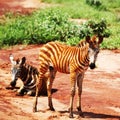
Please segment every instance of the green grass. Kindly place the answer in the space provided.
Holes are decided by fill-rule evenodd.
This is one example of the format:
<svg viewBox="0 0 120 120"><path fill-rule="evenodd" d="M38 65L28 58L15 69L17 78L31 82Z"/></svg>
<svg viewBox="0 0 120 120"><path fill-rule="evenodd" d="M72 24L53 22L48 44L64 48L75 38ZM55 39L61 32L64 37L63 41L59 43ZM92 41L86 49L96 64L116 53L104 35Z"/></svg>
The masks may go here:
<svg viewBox="0 0 120 120"><path fill-rule="evenodd" d="M110 49L116 49L116 48L120 49L120 18L120 0L98 0L101 1L102 5L98 7L94 6L95 5L90 5L86 4L86 0L79 0L81 1L75 0L42 0L45 2L53 3L57 3L62 4L62 10L64 13L68 13L71 18L77 18L89 20L100 20L101 18L105 18L108 24L108 26L110 30L112 35L109 38L105 39L101 47L103 48ZM61 9L61 6L60 7Z"/></svg>
<svg viewBox="0 0 120 120"><path fill-rule="evenodd" d="M52 4L57 4L57 6L49 8L46 8L42 10L37 10L39 11L35 12L29 16L15 16L11 14L7 14L2 22L0 20L0 48L4 46L5 45L26 44L36 44L45 43L50 41L59 40L66 42L71 45L72 44L73 45L77 44L82 37L79 35L81 34L80 29L81 29L80 25L75 24L69 21L70 18L76 19L76 18L89 20L96 21L101 21L101 19L105 19L107 22L107 28L110 30L111 34L109 38L105 38L104 42L102 43L101 47L105 49L120 49L120 6L120 1L118 0L97 0L101 3L99 6L95 3L89 4L85 1L87 1L91 2L96 0L43 0L41 1L46 2Z"/></svg>
<svg viewBox="0 0 120 120"><path fill-rule="evenodd" d="M4 24L0 26L0 44L1 46L6 45L24 44L36 44L45 43L51 41L58 40L65 41L70 37L74 36L76 34L74 30L75 25L71 23L68 19L69 18L67 14L63 14L60 10L55 8L51 9L52 8L41 11L34 12L31 16L25 16L17 17L14 19L9 19L9 21Z"/></svg>

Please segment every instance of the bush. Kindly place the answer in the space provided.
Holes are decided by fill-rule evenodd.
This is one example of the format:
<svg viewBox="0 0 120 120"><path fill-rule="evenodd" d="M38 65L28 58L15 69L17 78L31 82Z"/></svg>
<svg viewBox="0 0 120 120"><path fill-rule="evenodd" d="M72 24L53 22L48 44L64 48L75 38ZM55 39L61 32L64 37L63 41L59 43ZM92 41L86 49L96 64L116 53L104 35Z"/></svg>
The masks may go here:
<svg viewBox="0 0 120 120"><path fill-rule="evenodd" d="M98 35L98 36L109 37L111 33L110 32L108 28L107 29L107 24L106 20L102 19L102 20L98 22L96 21L91 21L91 20L87 22L87 26L88 26L92 29L92 33Z"/></svg>
<svg viewBox="0 0 120 120"><path fill-rule="evenodd" d="M78 25L74 23L69 21L69 17L67 14L63 13L59 10L55 8L51 8L53 9L49 9L41 11L34 12L31 16L24 16L20 17L20 16L10 20L5 24L0 26L0 44L2 45L6 45L25 44L36 44L45 43L51 41L59 40L65 42L66 42L69 44L75 45L79 40L86 36L90 35L90 36L94 34L101 35L105 34L106 36L105 30L107 30L107 26L106 21L101 20L101 21L98 22L94 21L89 21L84 24L80 25Z"/></svg>
<svg viewBox="0 0 120 120"><path fill-rule="evenodd" d="M69 38L76 35L75 26L67 19L69 18L68 15L63 14L60 10L54 9L47 9L49 10L39 11L35 12L32 16L24 17L24 16L19 18L19 17L11 21L6 23L5 25L0 27L1 34L0 41L2 41L2 44L6 44L10 45L27 43L28 44L41 43L45 43L49 41L59 40L64 41L65 41Z"/></svg>
<svg viewBox="0 0 120 120"><path fill-rule="evenodd" d="M90 6L94 6L98 7L102 5L102 2L99 0L86 0L86 3L90 5Z"/></svg>
<svg viewBox="0 0 120 120"><path fill-rule="evenodd" d="M106 12L107 8L102 4L101 0L86 0L86 4L87 4L99 10L105 10Z"/></svg>

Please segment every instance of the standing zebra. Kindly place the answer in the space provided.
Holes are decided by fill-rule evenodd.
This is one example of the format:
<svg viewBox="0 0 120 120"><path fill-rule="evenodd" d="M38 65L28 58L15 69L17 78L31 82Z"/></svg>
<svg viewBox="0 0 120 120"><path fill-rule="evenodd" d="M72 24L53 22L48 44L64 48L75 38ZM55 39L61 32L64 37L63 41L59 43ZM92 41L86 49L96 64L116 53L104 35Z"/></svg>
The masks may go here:
<svg viewBox="0 0 120 120"><path fill-rule="evenodd" d="M23 84L18 91L17 95L22 95L26 94L31 95L35 95L36 89L36 82L39 76L39 73L37 68L30 65L26 63L26 59L24 56L22 59L18 59L14 60L14 58L12 54L10 56L10 60L12 65L11 70L12 78L12 82L11 80L10 85L13 87L11 88L15 88L16 83L19 77L22 80ZM39 94L46 95L47 95L46 85L46 81L48 76L46 76L42 82L44 83L42 83L42 87L39 91ZM8 88L10 87L5 87Z"/></svg>
<svg viewBox="0 0 120 120"><path fill-rule="evenodd" d="M83 116L83 114L81 108L81 102L82 84L83 80L85 71L90 67L92 69L94 69L97 56L99 52L99 46L102 41L103 41L103 37L99 36L100 37L93 36L92 39L88 36L87 35L86 40L80 42L78 46L69 46L62 44L58 42L50 42L46 44L41 48L40 47L39 58L39 71L40 73L39 78L37 82L36 89L36 94L34 103L33 108L33 112L36 112L37 110L38 92L41 87L41 81L43 80L44 76L49 68L49 66L52 66L56 74L57 71L64 73L70 74L71 89L70 100L69 117L72 118L73 118L73 99L74 101L76 83L77 81L78 93L78 98L79 96L77 108L79 113L79 116ZM53 75L50 70L50 72L51 76L48 79L47 87L48 97L48 103L50 110L54 111L54 107L53 107L51 91L53 81L55 77L55 73L53 77Z"/></svg>

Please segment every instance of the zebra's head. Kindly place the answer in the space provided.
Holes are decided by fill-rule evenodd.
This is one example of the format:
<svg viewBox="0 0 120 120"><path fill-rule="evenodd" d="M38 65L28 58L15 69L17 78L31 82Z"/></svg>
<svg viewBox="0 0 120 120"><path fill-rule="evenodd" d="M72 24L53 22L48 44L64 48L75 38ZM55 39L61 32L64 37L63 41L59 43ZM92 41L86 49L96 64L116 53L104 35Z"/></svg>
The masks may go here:
<svg viewBox="0 0 120 120"><path fill-rule="evenodd" d="M102 36L98 36L97 38L97 36L93 36L91 39L90 36L88 36L86 37L86 41L89 45L89 47L88 51L90 63L89 66L92 70L93 69L97 66L95 65L98 54L100 50L100 43L102 43L103 39L103 37Z"/></svg>
<svg viewBox="0 0 120 120"><path fill-rule="evenodd" d="M25 64L26 58L24 57L20 60L21 59L14 60L14 58L12 54L9 56L10 60L11 64L12 64L11 68L12 80L10 84L12 87L15 87L17 79L21 76L22 69L24 64Z"/></svg>

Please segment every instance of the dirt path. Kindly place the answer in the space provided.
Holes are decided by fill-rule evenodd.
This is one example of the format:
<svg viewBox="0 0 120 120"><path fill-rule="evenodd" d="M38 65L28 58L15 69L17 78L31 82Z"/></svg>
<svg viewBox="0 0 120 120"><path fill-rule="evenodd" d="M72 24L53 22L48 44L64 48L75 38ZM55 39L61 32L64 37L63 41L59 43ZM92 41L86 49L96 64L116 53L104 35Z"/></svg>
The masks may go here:
<svg viewBox="0 0 120 120"><path fill-rule="evenodd" d="M56 109L56 112L51 112L46 110L47 108L47 98L45 97L40 97L39 100L38 111L39 112L35 113L32 112L32 108L34 97L27 97L29 96L20 97L16 96L14 91L10 90L6 90L5 88L9 83L11 79L10 73L10 69L9 54L12 53L17 57L23 57L23 56L27 57L28 62L29 64L33 64L34 66L38 66L38 54L40 46L36 45L37 46L33 45L29 46L17 46L8 50L0 50L0 104L0 116L2 116L0 120L20 120L24 119L29 120L39 120L37 119L46 120L60 120L69 119L68 116L68 111L67 113L69 102L69 89L70 91L69 75L60 73L57 73L57 75L53 85L53 88L58 90L53 95L54 101L54 105ZM91 120L95 119L100 120L100 119L105 120L103 119L112 120L120 120L120 65L120 51L115 52L106 50L102 50L100 54L99 55L97 63L99 67L94 70L88 70L86 73L83 85L82 104L82 108L84 112L86 118L81 118L84 120ZM74 116L77 120L76 102L74 102Z"/></svg>
<svg viewBox="0 0 120 120"><path fill-rule="evenodd" d="M29 14L34 10L39 8L43 8L51 6L52 5L45 3L39 1L41 0L0 0L0 15L2 15L6 13L7 12L19 13L24 14Z"/></svg>

